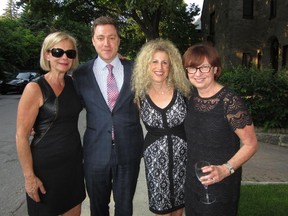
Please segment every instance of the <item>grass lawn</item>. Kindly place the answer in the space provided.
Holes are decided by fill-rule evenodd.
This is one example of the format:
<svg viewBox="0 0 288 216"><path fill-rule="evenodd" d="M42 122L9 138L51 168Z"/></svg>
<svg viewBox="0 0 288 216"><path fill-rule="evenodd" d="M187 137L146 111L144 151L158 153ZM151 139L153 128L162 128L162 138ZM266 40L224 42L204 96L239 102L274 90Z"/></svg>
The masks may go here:
<svg viewBox="0 0 288 216"><path fill-rule="evenodd" d="M238 214L240 216L288 216L288 184L284 185L285 184L272 184L268 185L242 185L241 188L240 204Z"/></svg>

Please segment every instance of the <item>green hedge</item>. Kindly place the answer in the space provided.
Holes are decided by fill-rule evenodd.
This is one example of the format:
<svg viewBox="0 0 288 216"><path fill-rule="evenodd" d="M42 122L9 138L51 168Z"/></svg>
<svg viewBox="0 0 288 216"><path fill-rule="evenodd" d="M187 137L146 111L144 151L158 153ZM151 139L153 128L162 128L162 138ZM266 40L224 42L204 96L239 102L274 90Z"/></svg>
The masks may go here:
<svg viewBox="0 0 288 216"><path fill-rule="evenodd" d="M272 69L267 69L259 70L253 68L249 69L241 67L228 70L224 69L218 81L224 85L232 89L239 94L245 101L253 118L255 126L267 129L276 128L288 128L288 70L284 69L275 73Z"/></svg>

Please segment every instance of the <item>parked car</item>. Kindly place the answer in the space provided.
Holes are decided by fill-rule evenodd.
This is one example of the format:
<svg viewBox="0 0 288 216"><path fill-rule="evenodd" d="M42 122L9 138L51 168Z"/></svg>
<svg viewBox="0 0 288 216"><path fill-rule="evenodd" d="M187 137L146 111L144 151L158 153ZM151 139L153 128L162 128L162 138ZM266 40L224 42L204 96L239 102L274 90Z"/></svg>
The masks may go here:
<svg viewBox="0 0 288 216"><path fill-rule="evenodd" d="M0 81L0 93L2 94L6 94L9 92L13 92L22 93L26 85L32 80L41 75L37 72L28 72L24 71L26 72L18 72L15 77L5 79Z"/></svg>

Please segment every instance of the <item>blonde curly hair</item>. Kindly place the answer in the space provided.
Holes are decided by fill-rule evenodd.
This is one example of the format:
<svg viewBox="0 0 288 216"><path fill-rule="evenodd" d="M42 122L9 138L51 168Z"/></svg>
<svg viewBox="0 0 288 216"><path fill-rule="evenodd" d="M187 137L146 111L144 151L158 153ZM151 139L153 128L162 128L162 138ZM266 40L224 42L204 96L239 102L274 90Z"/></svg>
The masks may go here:
<svg viewBox="0 0 288 216"><path fill-rule="evenodd" d="M170 68L170 72L167 79L168 85L173 87L181 92L183 96L188 97L190 93L191 88L191 84L187 78L186 73L182 64L182 59L179 51L176 47L171 41L164 39L156 39L148 42L143 45L140 51L139 51L135 60L133 71L131 84L132 90L135 94L134 98L134 102L138 103L140 99L144 98L148 92L151 85L151 78L149 75L149 64L151 63L154 53L158 51L162 51L168 54L170 62L171 67Z"/></svg>

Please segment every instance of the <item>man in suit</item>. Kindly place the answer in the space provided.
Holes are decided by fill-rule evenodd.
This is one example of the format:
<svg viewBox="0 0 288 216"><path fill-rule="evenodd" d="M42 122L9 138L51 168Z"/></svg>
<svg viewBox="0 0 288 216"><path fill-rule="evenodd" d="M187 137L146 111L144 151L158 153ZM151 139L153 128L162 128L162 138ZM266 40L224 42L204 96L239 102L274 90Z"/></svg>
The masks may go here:
<svg viewBox="0 0 288 216"><path fill-rule="evenodd" d="M132 71L132 62L120 59L117 54L120 42L118 27L114 20L108 17L99 17L93 22L92 31L92 42L96 50L98 57L82 65L76 70L73 73L76 88L82 100L87 112L87 127L85 132L83 141L84 157L84 168L87 191L90 199L90 208L92 216L109 216L109 203L112 190L115 203L115 216L127 216L132 215L133 208L132 203L136 187L140 165L143 143L143 134L137 106L133 101L133 94L131 91L130 83ZM113 71L113 75L116 80L112 82L107 80L111 69ZM110 100L114 100L115 104L114 107L110 107ZM114 99L109 99L111 94L111 90L115 91L115 87L117 91L112 93ZM108 63L112 69L107 66Z"/></svg>

